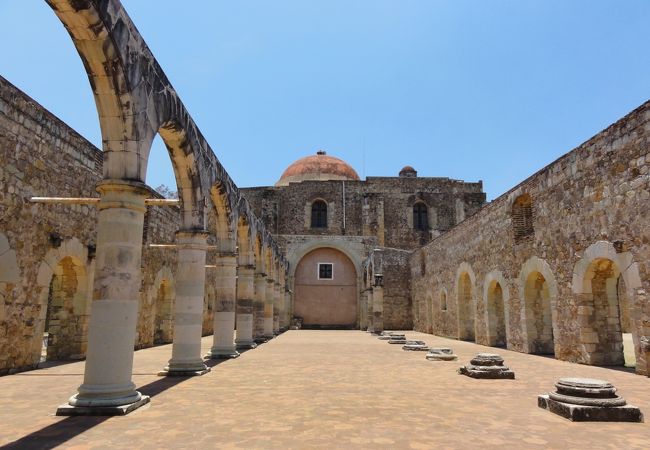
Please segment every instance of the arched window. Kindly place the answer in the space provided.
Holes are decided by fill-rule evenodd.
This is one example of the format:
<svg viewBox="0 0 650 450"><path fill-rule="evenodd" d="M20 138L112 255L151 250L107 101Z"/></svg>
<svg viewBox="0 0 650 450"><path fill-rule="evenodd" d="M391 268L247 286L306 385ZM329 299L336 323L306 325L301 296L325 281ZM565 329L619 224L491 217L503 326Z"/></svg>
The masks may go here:
<svg viewBox="0 0 650 450"><path fill-rule="evenodd" d="M424 203L418 202L413 207L413 229L421 231L425 231L429 229L427 207Z"/></svg>
<svg viewBox="0 0 650 450"><path fill-rule="evenodd" d="M512 208L512 220L515 244L516 243L523 241L526 237L534 235L533 218L533 205L531 196L528 194L523 194L515 199Z"/></svg>
<svg viewBox="0 0 650 450"><path fill-rule="evenodd" d="M312 203L311 216L311 228L327 228L327 204L321 200L317 200Z"/></svg>
<svg viewBox="0 0 650 450"><path fill-rule="evenodd" d="M440 307L441 311L447 311L447 295L445 291L443 289L440 294Z"/></svg>

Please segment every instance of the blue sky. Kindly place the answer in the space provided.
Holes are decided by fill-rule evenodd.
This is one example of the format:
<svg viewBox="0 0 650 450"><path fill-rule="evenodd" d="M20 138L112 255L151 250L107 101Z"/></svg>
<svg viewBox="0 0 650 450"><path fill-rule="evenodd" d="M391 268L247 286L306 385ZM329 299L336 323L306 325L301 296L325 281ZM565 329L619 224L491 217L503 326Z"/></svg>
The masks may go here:
<svg viewBox="0 0 650 450"><path fill-rule="evenodd" d="M222 163L239 186L272 185L293 160L322 149L349 162L363 176L395 176L403 165L413 165L421 176L444 176L471 181L482 180L489 199L494 198L631 111L650 97L650 1L644 0L291 0L210 0L187 2L160 0L123 0L124 5ZM85 71L68 35L43 0L0 0L0 40L3 44L0 73L98 146L102 143L95 108ZM171 166L159 138L154 145L146 182L154 186L174 183Z"/></svg>

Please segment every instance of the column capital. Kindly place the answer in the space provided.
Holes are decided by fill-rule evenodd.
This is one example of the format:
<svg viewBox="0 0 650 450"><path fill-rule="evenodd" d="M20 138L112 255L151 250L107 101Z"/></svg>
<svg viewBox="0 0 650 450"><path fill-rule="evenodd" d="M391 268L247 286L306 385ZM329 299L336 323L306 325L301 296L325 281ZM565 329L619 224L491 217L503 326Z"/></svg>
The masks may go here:
<svg viewBox="0 0 650 450"><path fill-rule="evenodd" d="M114 179L106 179L97 183L96 190L100 193L101 197L98 207L99 210L114 208L119 208L128 209L144 213L146 211L145 198L150 195L150 190L144 183L137 181Z"/></svg>
<svg viewBox="0 0 650 450"><path fill-rule="evenodd" d="M274 279L273 279L268 276L267 277L266 279L267 283L273 284L275 282Z"/></svg>
<svg viewBox="0 0 650 450"><path fill-rule="evenodd" d="M178 230L175 234L175 240L178 247L180 249L207 250L207 240L209 236L209 232L205 230Z"/></svg>

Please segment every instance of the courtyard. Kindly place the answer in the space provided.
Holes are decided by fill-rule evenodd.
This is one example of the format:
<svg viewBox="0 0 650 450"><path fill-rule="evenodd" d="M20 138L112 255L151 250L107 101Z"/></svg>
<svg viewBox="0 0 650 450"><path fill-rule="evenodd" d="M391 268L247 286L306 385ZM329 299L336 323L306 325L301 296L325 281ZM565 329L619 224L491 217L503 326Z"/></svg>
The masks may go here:
<svg viewBox="0 0 650 450"><path fill-rule="evenodd" d="M191 378L160 377L156 375L170 357L171 344L135 351L133 379L142 393L151 396L151 403L124 417L54 417L55 408L73 394L83 379L84 361L62 364L0 378L0 397L4 405L0 414L0 444L10 448L72 448L76 449L125 448L424 448L603 448L622 449L649 448L650 423L573 423L537 407L536 395L550 391L557 378L568 376L599 378L612 382L627 401L649 415L648 379L625 370L581 365L408 331L407 338L424 340L431 346L451 346L459 357L457 362L433 362L425 360L423 352L404 352L399 345L390 345L362 331L299 331L289 331L233 360L208 362L213 371L203 376ZM516 374L516 380L476 380L458 375L455 370L478 352L499 352ZM207 353L213 339L209 336L202 339L203 353Z"/></svg>

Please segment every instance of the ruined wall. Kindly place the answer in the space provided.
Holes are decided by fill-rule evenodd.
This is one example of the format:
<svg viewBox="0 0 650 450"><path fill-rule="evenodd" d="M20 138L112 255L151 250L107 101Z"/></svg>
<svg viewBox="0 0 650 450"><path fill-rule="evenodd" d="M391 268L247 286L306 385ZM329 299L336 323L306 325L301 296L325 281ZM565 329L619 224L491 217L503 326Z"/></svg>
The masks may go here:
<svg viewBox="0 0 650 450"><path fill-rule="evenodd" d="M380 245L394 248L413 249L429 242L431 238L449 229L459 221L476 212L485 203L485 195L482 191L482 183L466 183L461 181L441 178L370 177L365 181L305 181L281 187L268 187L246 188L241 190L270 231L276 235L369 236L376 237ZM311 205L317 198L327 202L327 228L311 228ZM413 226L413 206L418 201L427 204L430 230L422 231L415 230Z"/></svg>
<svg viewBox="0 0 650 450"><path fill-rule="evenodd" d="M413 316L410 289L410 282L411 278L409 260L412 252L395 249L383 248L383 266L382 271L384 279L384 301L383 312L384 328L390 330L406 330L413 329Z"/></svg>
<svg viewBox="0 0 650 450"><path fill-rule="evenodd" d="M31 196L96 197L95 186L102 176L102 152L0 76L0 374L36 367L40 359L43 336L49 303L53 312L48 319L55 332L50 339L58 354L52 357L83 358L85 354L87 330L94 266L96 209L87 205L45 205L28 203ZM179 223L178 208L149 208L144 233L142 285L136 348L153 345L155 332L155 297L161 280L168 277L173 285L176 261L174 251L146 247L150 243L171 243ZM204 333L211 332L211 310L206 309ZM214 275L209 273L207 284L214 284Z"/></svg>
<svg viewBox="0 0 650 450"><path fill-rule="evenodd" d="M631 307L631 318L638 373L648 374L648 338L650 334L650 308L646 294L650 288L650 218L648 208L650 197L650 103L646 103L632 113L534 175L413 255L410 260L416 329L471 340L488 345L506 345L509 349L534 353L554 353L557 358L589 364L621 364L612 355L620 351L619 305L627 295ZM601 329L603 323L610 324L609 329Z"/></svg>

